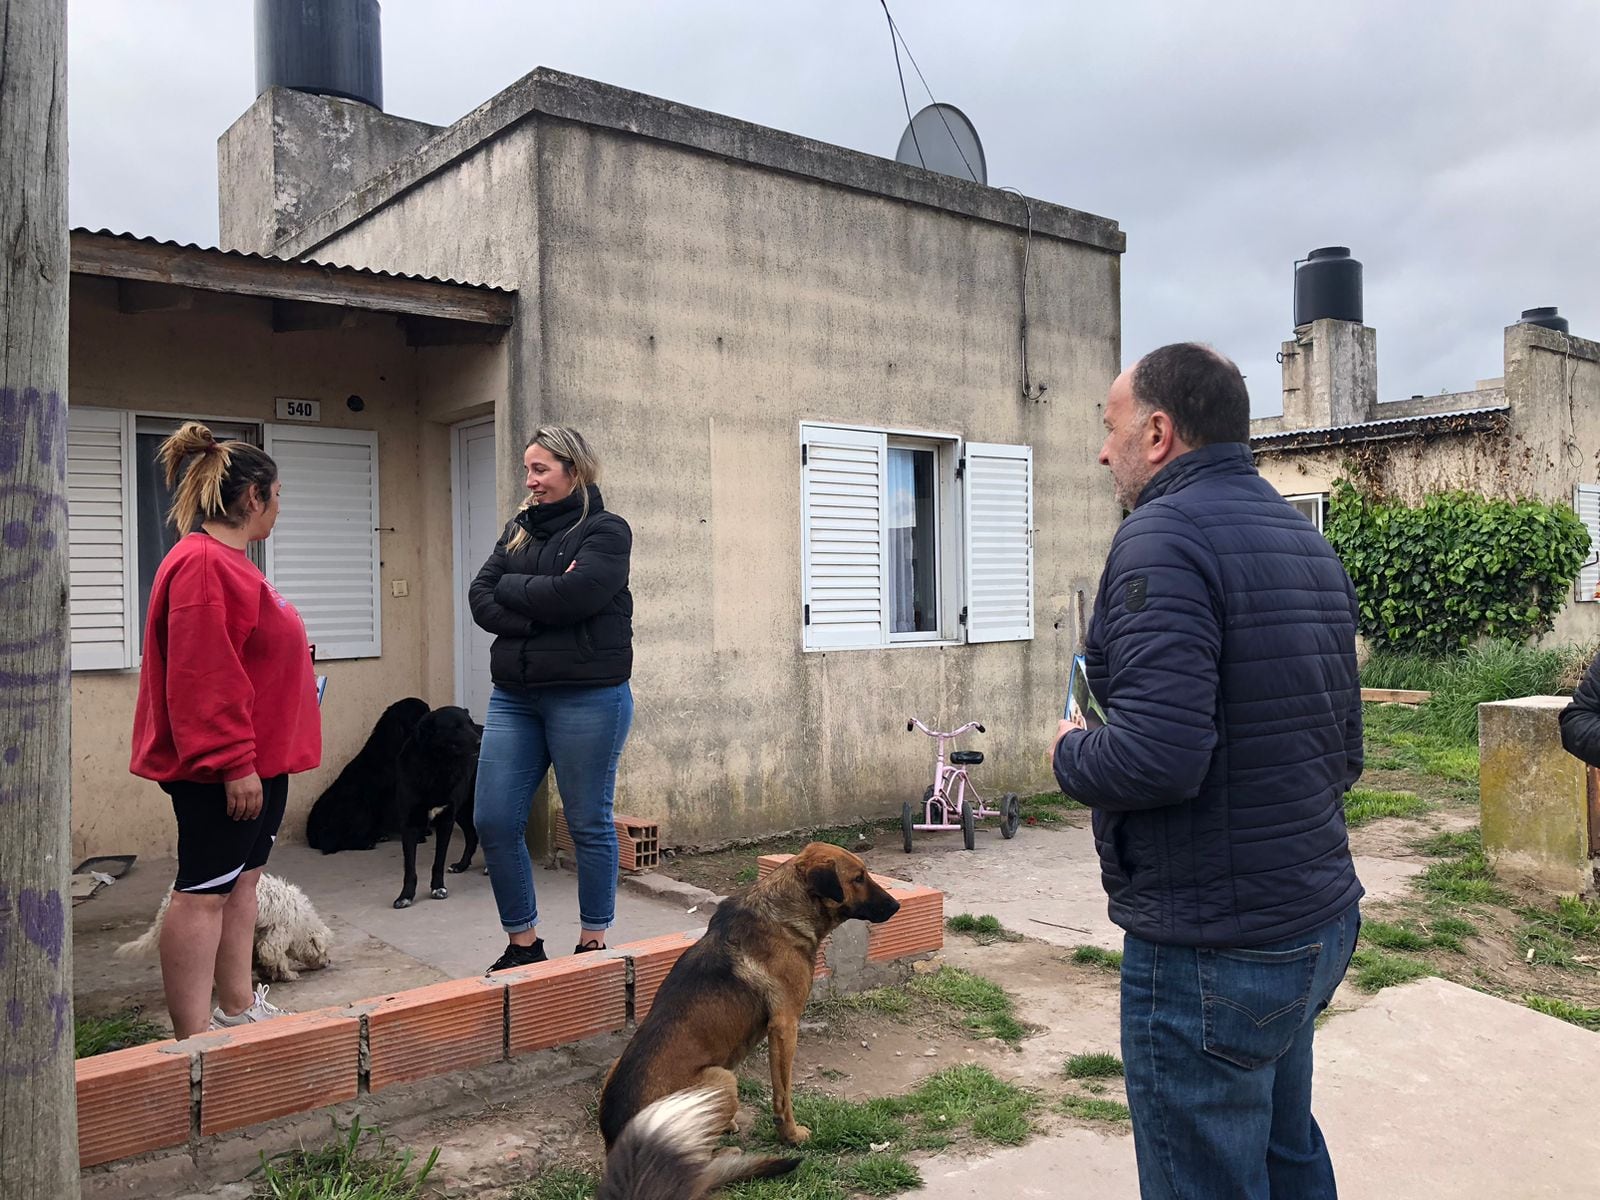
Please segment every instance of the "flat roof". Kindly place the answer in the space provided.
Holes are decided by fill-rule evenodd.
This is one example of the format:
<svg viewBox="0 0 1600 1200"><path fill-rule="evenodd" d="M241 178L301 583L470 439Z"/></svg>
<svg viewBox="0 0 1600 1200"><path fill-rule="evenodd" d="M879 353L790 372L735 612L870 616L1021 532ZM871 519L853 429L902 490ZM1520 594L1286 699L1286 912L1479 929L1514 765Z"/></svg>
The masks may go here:
<svg viewBox="0 0 1600 1200"><path fill-rule="evenodd" d="M1113 220L966 180L560 72L540 66L452 125L278 244L284 254L304 254L531 115L551 117L669 143L731 160L930 207L1119 254L1125 250L1125 235Z"/></svg>
<svg viewBox="0 0 1600 1200"><path fill-rule="evenodd" d="M70 233L70 270L74 274L172 285L200 290L350 308L503 328L512 325L517 294L497 287L199 246L111 231L76 228Z"/></svg>

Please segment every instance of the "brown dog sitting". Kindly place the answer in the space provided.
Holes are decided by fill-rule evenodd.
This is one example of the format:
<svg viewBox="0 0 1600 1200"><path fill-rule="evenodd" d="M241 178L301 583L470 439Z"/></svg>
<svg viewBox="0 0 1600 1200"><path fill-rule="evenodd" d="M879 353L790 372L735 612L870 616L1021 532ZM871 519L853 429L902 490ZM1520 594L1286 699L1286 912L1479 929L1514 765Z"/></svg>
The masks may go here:
<svg viewBox="0 0 1600 1200"><path fill-rule="evenodd" d="M608 1151L633 1117L659 1098L687 1089L712 1088L721 1091L730 1125L739 1103L734 1069L764 1037L768 1040L774 1120L780 1137L794 1145L806 1140L810 1131L796 1124L792 1111L791 1075L800 1018L811 992L816 957L820 941L847 919L886 922L901 906L870 875L860 858L832 844L813 843L768 876L720 904L704 935L681 956L661 985L647 1016L607 1077L600 1101L600 1126Z"/></svg>

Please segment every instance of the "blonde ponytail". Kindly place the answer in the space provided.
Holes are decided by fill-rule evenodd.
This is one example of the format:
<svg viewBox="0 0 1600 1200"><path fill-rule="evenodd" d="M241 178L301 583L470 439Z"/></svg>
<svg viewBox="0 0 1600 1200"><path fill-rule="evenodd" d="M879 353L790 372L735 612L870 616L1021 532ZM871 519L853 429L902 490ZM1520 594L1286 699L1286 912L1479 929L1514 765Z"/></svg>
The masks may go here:
<svg viewBox="0 0 1600 1200"><path fill-rule="evenodd" d="M174 498L167 518L182 535L208 520L235 527L243 523L245 505L252 491L265 502L277 477L277 466L263 450L240 441L219 442L203 423L188 421L161 444L156 457Z"/></svg>

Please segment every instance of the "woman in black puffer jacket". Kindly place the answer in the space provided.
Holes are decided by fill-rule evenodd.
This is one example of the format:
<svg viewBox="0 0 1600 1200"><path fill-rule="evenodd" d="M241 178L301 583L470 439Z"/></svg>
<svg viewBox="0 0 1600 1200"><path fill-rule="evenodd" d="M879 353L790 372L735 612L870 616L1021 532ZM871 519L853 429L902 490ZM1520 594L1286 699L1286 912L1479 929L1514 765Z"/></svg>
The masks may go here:
<svg viewBox="0 0 1600 1200"><path fill-rule="evenodd" d="M474 814L508 946L489 971L544 961L530 858L524 838L533 794L553 764L577 861L581 928L576 953L602 949L613 918L619 853L611 808L618 762L631 723L632 601L628 586L632 530L622 518L606 510L597 483L598 461L580 434L571 428L548 426L538 429L523 455L529 495L468 590L475 623L497 636L491 651L491 694L479 759Z"/></svg>

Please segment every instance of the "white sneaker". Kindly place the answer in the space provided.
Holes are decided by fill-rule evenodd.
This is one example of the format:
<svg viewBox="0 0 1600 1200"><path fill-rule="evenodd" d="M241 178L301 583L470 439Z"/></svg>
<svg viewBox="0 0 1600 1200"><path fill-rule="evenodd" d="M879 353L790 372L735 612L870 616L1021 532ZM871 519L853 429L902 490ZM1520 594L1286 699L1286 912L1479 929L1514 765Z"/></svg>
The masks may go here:
<svg viewBox="0 0 1600 1200"><path fill-rule="evenodd" d="M262 984L255 988L253 1003L239 1014L231 1016L224 1013L219 1007L214 1008L210 1026L212 1030L240 1026L290 1014L267 1001L268 985Z"/></svg>

